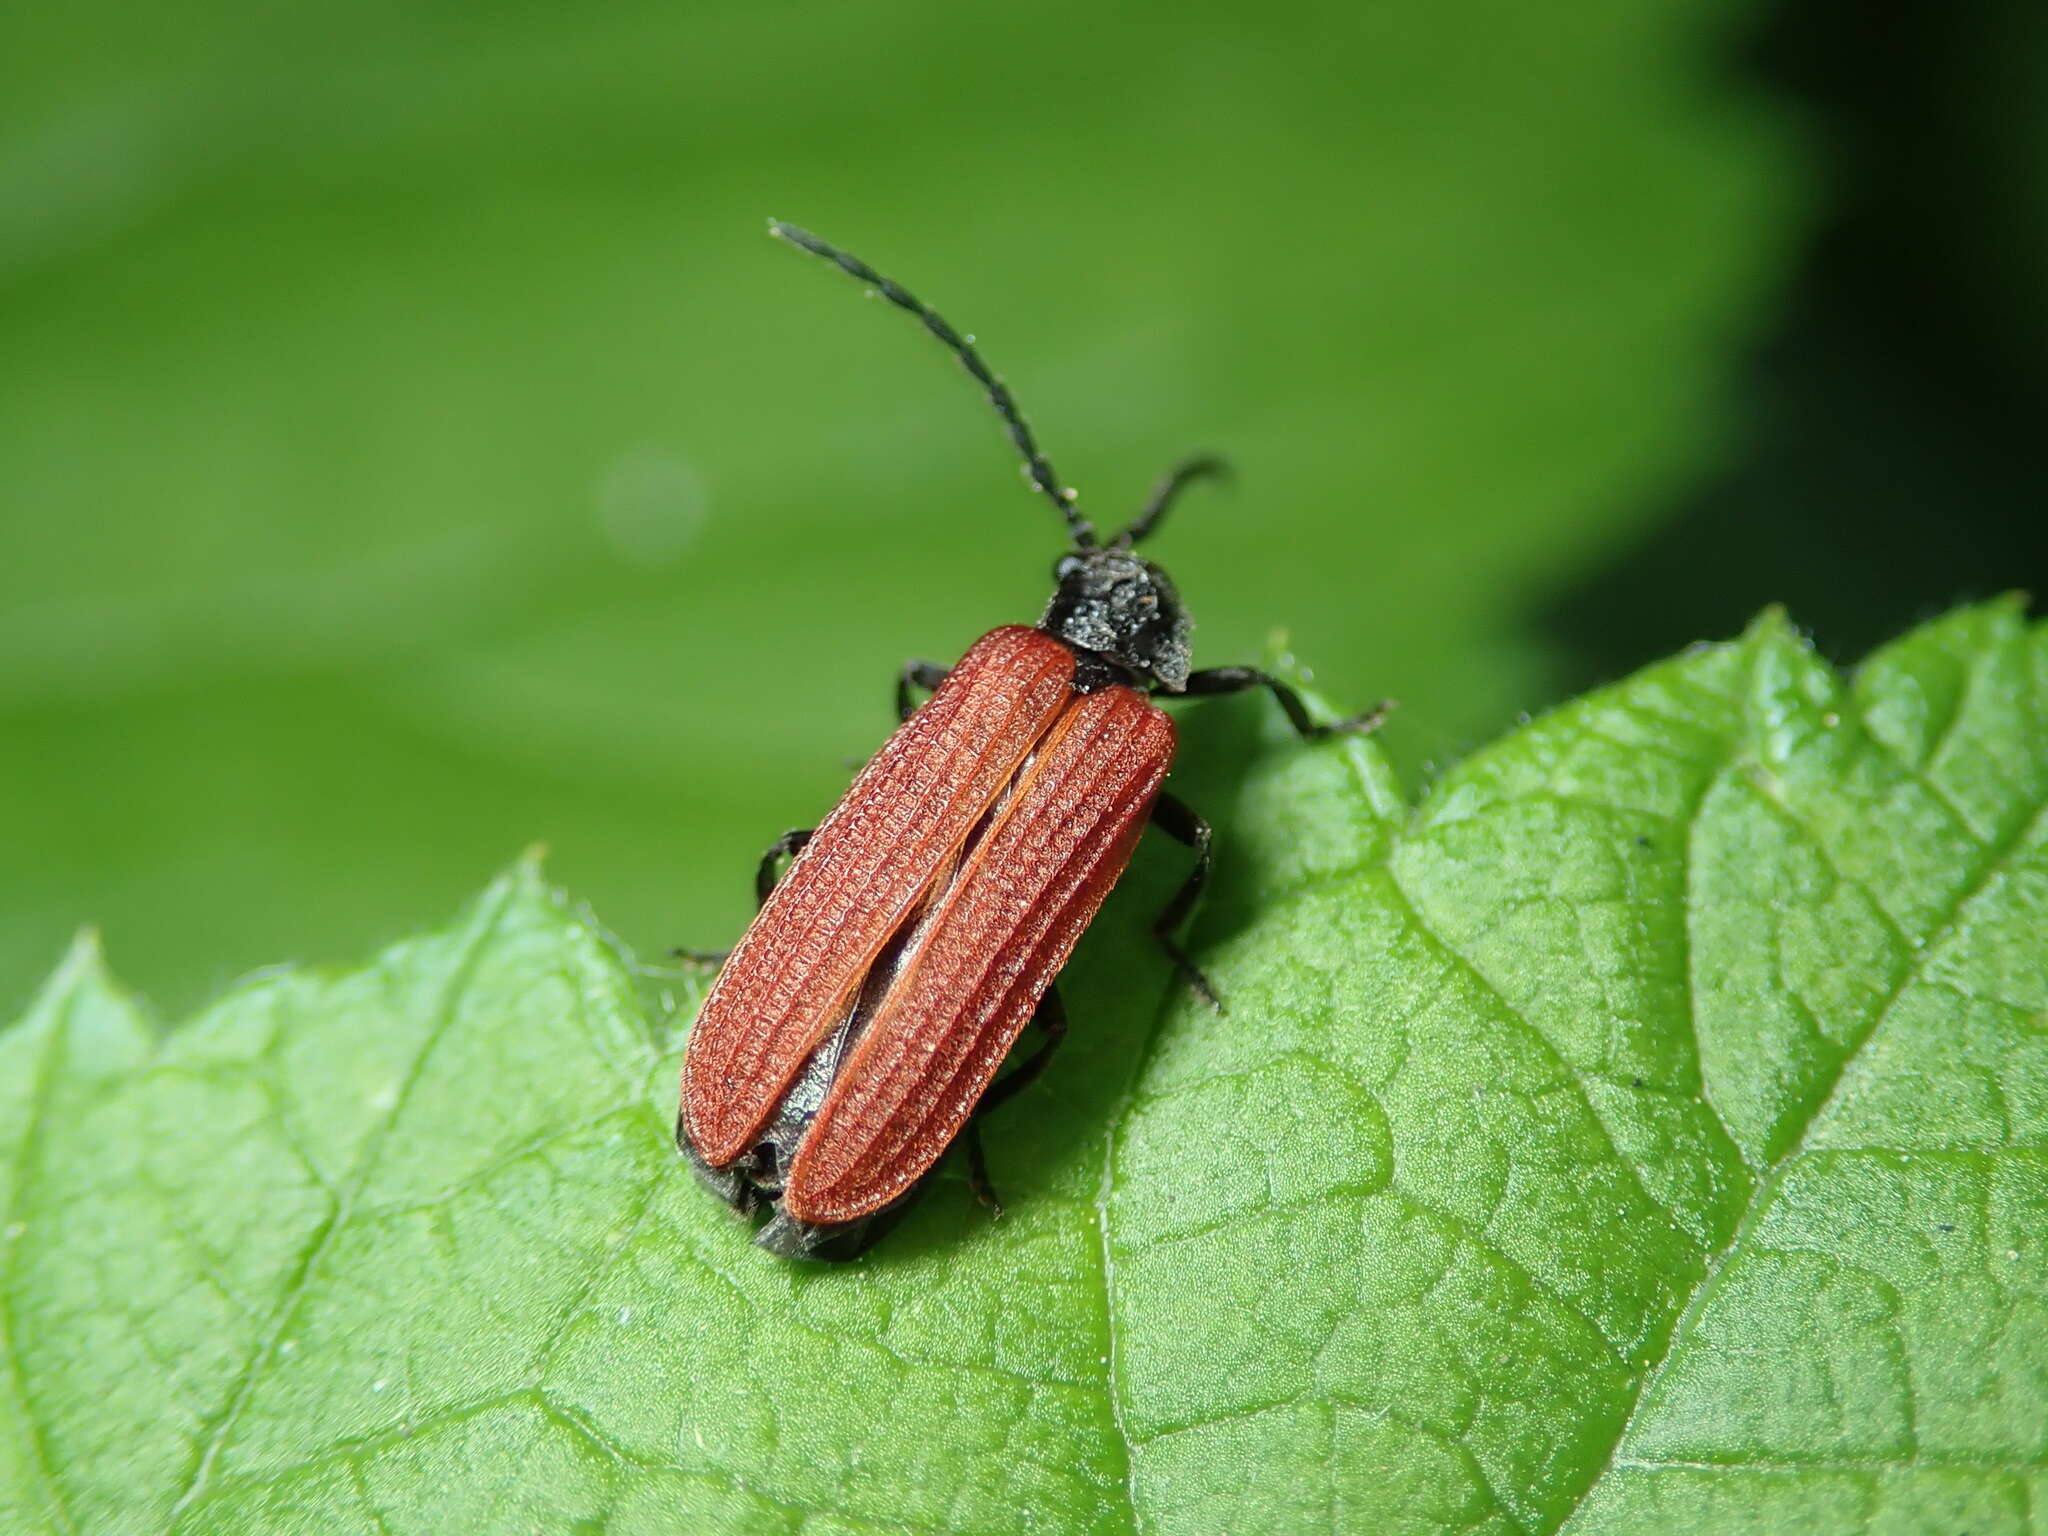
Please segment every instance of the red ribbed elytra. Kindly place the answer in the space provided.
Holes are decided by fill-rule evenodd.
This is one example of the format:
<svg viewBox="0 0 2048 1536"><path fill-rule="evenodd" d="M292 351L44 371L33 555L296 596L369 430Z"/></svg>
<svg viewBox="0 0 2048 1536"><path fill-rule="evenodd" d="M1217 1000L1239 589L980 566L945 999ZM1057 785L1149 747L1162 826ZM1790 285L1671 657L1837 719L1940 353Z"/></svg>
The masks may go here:
<svg viewBox="0 0 2048 1536"><path fill-rule="evenodd" d="M1036 629L1008 625L979 640L929 701L888 740L798 855L724 965L690 1035L682 1076L681 1127L704 1162L721 1168L742 1155L772 1115L806 1060L847 1011L883 948L921 904L1040 740L1073 701L1074 653Z"/></svg>
<svg viewBox="0 0 2048 1536"><path fill-rule="evenodd" d="M1119 686L1074 699L1058 718L991 825L937 896L915 949L895 975L797 1151L782 1198L788 1215L817 1224L846 1223L880 1209L908 1191L954 1140L1074 946L1127 864L1174 753L1175 734L1171 719L1135 691Z"/></svg>
<svg viewBox="0 0 2048 1536"><path fill-rule="evenodd" d="M1133 852L1176 750L1173 721L1138 691L1119 684L1077 693L1075 652L1042 631L1010 626L986 634L867 766L791 866L725 964L691 1032L682 1074L681 1132L704 1165L721 1170L749 1155L823 1043L860 1006L858 1034L785 1162L780 1204L787 1217L825 1229L859 1221L903 1197L957 1137Z"/></svg>

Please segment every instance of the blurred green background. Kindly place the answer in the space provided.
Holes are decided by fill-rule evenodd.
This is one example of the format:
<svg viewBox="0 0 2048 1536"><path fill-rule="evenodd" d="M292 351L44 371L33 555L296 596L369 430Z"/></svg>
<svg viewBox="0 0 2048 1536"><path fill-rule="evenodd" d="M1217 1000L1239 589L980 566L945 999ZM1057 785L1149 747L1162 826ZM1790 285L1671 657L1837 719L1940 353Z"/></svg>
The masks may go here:
<svg viewBox="0 0 2048 1536"><path fill-rule="evenodd" d="M746 916L752 859L772 834L815 817L889 725L889 682L903 657L950 658L992 623L1036 617L1059 538L972 389L911 325L761 233L768 214L805 222L899 277L977 335L1098 519L1129 512L1163 464L1193 447L1228 451L1238 488L1190 499L1159 547L1199 619L1198 662L1252 659L1280 628L1340 699L1402 698L1388 741L1418 779L1525 712L1784 599L1840 655L1959 597L2025 583L2042 568L2048 29L2038 4L1753 6L1698 0L1298 6L872 3L701 6L78 4L0 18L0 990L23 999L80 922L99 922L122 974L174 1011L264 963L343 960L446 913L529 841L553 847L552 872L635 944L724 943Z"/></svg>

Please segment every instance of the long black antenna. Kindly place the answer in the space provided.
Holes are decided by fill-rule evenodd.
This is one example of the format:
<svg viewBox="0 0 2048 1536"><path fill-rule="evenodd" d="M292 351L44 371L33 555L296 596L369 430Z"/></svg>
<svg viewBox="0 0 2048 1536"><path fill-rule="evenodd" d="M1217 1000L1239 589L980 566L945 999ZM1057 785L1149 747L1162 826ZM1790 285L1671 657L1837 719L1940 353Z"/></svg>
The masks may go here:
<svg viewBox="0 0 2048 1536"><path fill-rule="evenodd" d="M893 304L917 317L929 332L951 351L970 375L982 386L1023 459L1031 483L1054 503L1065 521L1078 549L1094 548L1096 543L1093 527L1079 512L1073 490L1062 487L1052 466L1040 451L1013 397L1001 379L990 369L970 341L907 290L851 254L837 248L798 226L771 219L768 232L839 266Z"/></svg>
<svg viewBox="0 0 2048 1536"><path fill-rule="evenodd" d="M1229 463L1219 456L1205 454L1192 457L1177 464L1159 481L1147 503L1135 520L1112 540L1111 548L1122 549L1131 547L1154 533L1185 487L1202 479L1230 480L1234 473Z"/></svg>

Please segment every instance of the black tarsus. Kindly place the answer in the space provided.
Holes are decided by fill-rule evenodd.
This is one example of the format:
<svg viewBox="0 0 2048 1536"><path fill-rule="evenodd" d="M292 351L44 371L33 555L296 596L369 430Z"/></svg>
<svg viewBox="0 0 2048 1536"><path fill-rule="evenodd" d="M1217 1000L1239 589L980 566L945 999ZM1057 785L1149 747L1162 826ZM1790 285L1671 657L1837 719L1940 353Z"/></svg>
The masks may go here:
<svg viewBox="0 0 2048 1536"><path fill-rule="evenodd" d="M1184 489L1195 482L1205 479L1215 479L1228 483L1235 473L1228 461L1216 455L1203 454L1189 457L1171 468L1156 485L1148 501L1133 522L1113 538L1108 547L1118 549L1131 548L1155 532Z"/></svg>
<svg viewBox="0 0 2048 1536"><path fill-rule="evenodd" d="M970 340L898 283L881 275L859 258L792 224L770 219L769 233L833 263L877 292L889 302L917 317L983 388L1024 461L1030 482L1057 506L1078 549L1089 549L1096 544L1093 527L1079 512L1074 491L1061 486L1057 474L1040 450L1008 387L987 365Z"/></svg>
<svg viewBox="0 0 2048 1536"><path fill-rule="evenodd" d="M1382 724L1394 706L1393 700L1384 700L1365 712L1330 723L1314 722L1299 694L1288 684L1254 667L1228 666L1197 671L1189 675L1182 697L1227 695L1262 687L1269 690L1303 740L1317 740L1340 734L1368 735Z"/></svg>
<svg viewBox="0 0 2048 1536"><path fill-rule="evenodd" d="M909 720L916 707L911 698L912 687L923 688L927 693L936 690L948 677L949 669L927 660L911 660L903 666L896 684L896 707L900 722Z"/></svg>
<svg viewBox="0 0 2048 1536"><path fill-rule="evenodd" d="M1195 851L1195 865L1151 926L1154 937L1178 972L1205 1003L1219 1014L1225 1010L1211 984L1179 943L1175 933L1195 905L1207 881L1211 865L1212 828L1189 806L1170 793L1162 793L1154 802L1151 813L1152 825Z"/></svg>

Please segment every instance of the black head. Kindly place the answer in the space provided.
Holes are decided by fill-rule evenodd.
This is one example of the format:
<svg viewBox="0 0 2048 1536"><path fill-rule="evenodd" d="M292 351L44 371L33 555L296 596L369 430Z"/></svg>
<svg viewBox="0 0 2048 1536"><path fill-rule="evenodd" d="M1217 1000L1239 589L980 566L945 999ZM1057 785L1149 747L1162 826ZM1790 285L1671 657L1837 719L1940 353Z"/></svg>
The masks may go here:
<svg viewBox="0 0 2048 1536"><path fill-rule="evenodd" d="M770 233L839 266L890 303L916 317L983 388L1023 459L1028 480L1061 512L1075 547L1054 569L1057 588L1039 627L1072 647L1105 660L1112 671L1179 693L1189 676L1191 624L1168 577L1159 567L1130 553L1134 545L1155 531L1182 488L1195 480L1228 474L1222 461L1205 455L1191 459L1168 472L1136 519L1106 546L1098 544L1094 528L1080 513L1073 490L1064 487L1037 444L1006 386L988 367L971 342L915 296L856 257L795 226L771 220Z"/></svg>
<svg viewBox="0 0 2048 1536"><path fill-rule="evenodd" d="M1154 681L1172 693L1184 689L1190 668L1192 624L1164 570L1121 547L1079 550L1063 557L1053 570L1057 588L1038 627L1072 647L1104 657L1138 681Z"/></svg>

